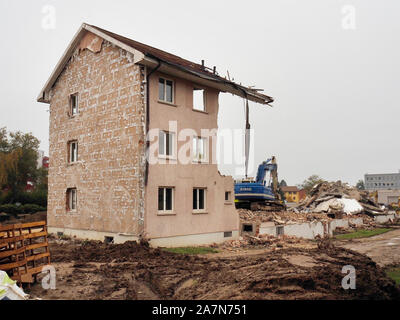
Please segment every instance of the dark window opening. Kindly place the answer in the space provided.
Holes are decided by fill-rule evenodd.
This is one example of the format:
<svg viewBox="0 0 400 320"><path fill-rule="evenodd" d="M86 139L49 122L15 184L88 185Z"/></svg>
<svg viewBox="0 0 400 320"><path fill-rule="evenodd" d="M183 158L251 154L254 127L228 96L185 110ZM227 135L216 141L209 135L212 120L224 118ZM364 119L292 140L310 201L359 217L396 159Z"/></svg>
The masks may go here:
<svg viewBox="0 0 400 320"><path fill-rule="evenodd" d="M194 188L193 191L193 210L204 210L205 208L206 203L205 194L205 189L203 188Z"/></svg>
<svg viewBox="0 0 400 320"><path fill-rule="evenodd" d="M232 231L228 231L230 232L224 232L224 237L232 237Z"/></svg>
<svg viewBox="0 0 400 320"><path fill-rule="evenodd" d="M75 188L71 188L67 189L67 201L66 205L67 207L67 211L73 211L77 209L77 189Z"/></svg>
<svg viewBox="0 0 400 320"><path fill-rule="evenodd" d="M161 211L172 211L173 209L173 188L169 188L161 187L158 190L158 210Z"/></svg>
<svg viewBox="0 0 400 320"><path fill-rule="evenodd" d="M75 94L70 95L70 115L73 116L77 114L78 112L78 95L77 93Z"/></svg>
<svg viewBox="0 0 400 320"><path fill-rule="evenodd" d="M107 244L113 244L114 242L114 238L110 236L105 236L104 239L104 243Z"/></svg>
<svg viewBox="0 0 400 320"><path fill-rule="evenodd" d="M284 233L284 227L282 226L277 226L276 228L276 232L277 236L285 234Z"/></svg>
<svg viewBox="0 0 400 320"><path fill-rule="evenodd" d="M253 232L253 225L251 224L243 224L243 232Z"/></svg>

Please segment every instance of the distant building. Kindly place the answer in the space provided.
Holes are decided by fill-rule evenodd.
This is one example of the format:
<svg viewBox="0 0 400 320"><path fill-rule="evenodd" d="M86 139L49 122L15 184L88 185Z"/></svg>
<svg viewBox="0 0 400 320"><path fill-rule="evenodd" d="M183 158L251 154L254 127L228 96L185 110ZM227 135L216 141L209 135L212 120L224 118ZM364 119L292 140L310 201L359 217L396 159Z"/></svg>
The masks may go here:
<svg viewBox="0 0 400 320"><path fill-rule="evenodd" d="M399 169L399 173L395 173L375 174L365 174L364 181L365 189L368 190L387 190L400 189L400 171Z"/></svg>
<svg viewBox="0 0 400 320"><path fill-rule="evenodd" d="M296 186L282 186L281 189L285 196L286 201L289 202L293 202L297 203L304 198L305 198L305 191L303 190L298 189Z"/></svg>
<svg viewBox="0 0 400 320"><path fill-rule="evenodd" d="M49 157L44 155L44 151L42 150L38 150L37 167L38 169L43 167L48 169L49 165Z"/></svg>
<svg viewBox="0 0 400 320"><path fill-rule="evenodd" d="M400 190L378 190L377 193L377 201L379 204L388 205L395 203L399 203L398 202L400 195Z"/></svg>

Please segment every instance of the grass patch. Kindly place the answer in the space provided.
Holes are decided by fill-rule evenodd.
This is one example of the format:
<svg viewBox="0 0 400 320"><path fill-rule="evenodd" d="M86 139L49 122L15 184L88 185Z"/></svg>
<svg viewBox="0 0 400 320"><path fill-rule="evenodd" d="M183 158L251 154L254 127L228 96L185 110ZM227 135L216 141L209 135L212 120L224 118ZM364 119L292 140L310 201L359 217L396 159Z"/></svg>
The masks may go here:
<svg viewBox="0 0 400 320"><path fill-rule="evenodd" d="M385 233L392 230L391 228L375 228L377 229L368 230L362 229L355 232L343 234L336 235L335 238L341 240L346 240L360 238L370 237L381 234Z"/></svg>
<svg viewBox="0 0 400 320"><path fill-rule="evenodd" d="M389 277L395 281L397 285L400 285L400 267L395 267L397 268L393 268L386 271L386 273L388 276Z"/></svg>
<svg viewBox="0 0 400 320"><path fill-rule="evenodd" d="M163 248L164 251L166 251L179 254L187 254L191 255L202 254L214 253L218 253L218 250L215 249L210 247L178 247L176 248Z"/></svg>

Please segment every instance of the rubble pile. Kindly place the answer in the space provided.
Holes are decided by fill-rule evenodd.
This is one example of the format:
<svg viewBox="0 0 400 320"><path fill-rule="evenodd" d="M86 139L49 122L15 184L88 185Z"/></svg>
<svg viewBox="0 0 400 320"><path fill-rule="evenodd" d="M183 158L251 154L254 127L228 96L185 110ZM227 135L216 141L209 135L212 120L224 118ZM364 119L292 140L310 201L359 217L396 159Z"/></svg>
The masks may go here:
<svg viewBox="0 0 400 320"><path fill-rule="evenodd" d="M299 215L298 212L288 211L271 212L265 211L253 211L246 209L238 209L239 216L241 221L250 221L259 223L268 222L274 222L278 225L295 223L312 221L316 219L321 220L328 220L330 219L327 214L323 213L311 213L303 214Z"/></svg>
<svg viewBox="0 0 400 320"><path fill-rule="evenodd" d="M276 237L271 235L264 234L256 236L249 235L245 235L237 240L226 241L222 243L210 245L213 247L223 249L229 251L237 251L237 249L250 248L258 247L281 248L288 244L292 244L301 242L302 240L296 237L287 236L285 235L280 237Z"/></svg>
<svg viewBox="0 0 400 320"><path fill-rule="evenodd" d="M308 213L312 212L317 213L326 213L330 216L339 217L344 214L348 215L364 213L371 215L375 215L385 212L382 208L369 197L368 191L360 191L355 188L350 186L346 183L342 183L341 181L335 182L323 182L316 185L312 188L309 195L297 205L288 210L297 213Z"/></svg>

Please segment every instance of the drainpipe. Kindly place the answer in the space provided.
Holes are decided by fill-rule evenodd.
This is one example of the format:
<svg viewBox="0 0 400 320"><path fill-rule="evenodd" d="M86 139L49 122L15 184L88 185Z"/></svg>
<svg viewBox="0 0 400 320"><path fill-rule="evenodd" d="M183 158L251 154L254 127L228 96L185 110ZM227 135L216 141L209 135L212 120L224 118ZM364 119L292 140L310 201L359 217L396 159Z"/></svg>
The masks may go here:
<svg viewBox="0 0 400 320"><path fill-rule="evenodd" d="M149 82L150 76L160 68L161 64L160 60L158 60L158 65L153 69L146 75L146 154L148 157L148 152L150 143L147 138L147 135L149 131L150 115L150 96L149 92L150 84ZM145 179L145 185L147 185L148 179L149 166L149 162L147 158L146 158Z"/></svg>

